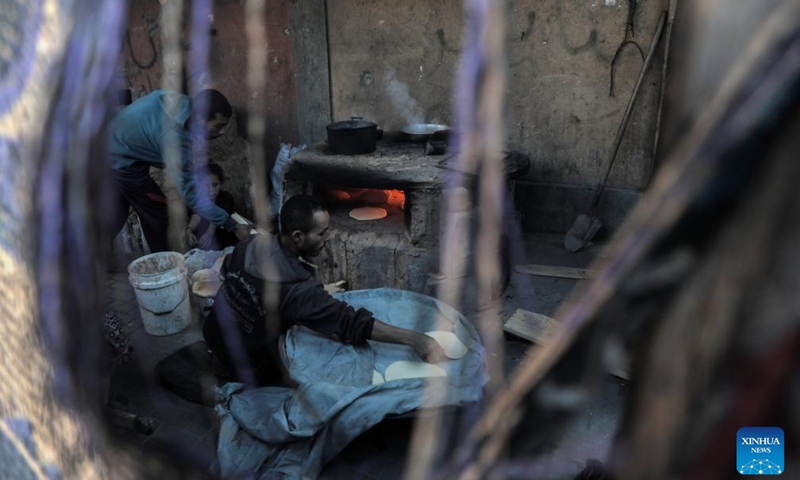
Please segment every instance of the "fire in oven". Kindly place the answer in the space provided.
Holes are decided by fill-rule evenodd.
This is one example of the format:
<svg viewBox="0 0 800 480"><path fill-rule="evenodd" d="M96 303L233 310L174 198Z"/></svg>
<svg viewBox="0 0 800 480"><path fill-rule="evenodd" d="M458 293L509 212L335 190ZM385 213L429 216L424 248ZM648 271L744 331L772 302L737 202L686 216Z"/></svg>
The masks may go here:
<svg viewBox="0 0 800 480"><path fill-rule="evenodd" d="M361 222L372 222L386 219L388 223L403 224L404 212L406 199L403 190L392 189L357 188L339 187L323 187L315 189L318 196L324 200L330 211L333 221L346 224L355 227Z"/></svg>

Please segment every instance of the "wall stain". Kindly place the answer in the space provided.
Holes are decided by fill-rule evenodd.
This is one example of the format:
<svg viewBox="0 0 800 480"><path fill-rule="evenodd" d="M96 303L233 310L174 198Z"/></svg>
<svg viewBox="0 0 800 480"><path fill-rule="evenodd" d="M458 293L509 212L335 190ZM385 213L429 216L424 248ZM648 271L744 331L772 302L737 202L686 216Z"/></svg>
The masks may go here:
<svg viewBox="0 0 800 480"><path fill-rule="evenodd" d="M444 35L444 30L440 28L441 29L437 29L436 34L437 39L443 51L450 53L456 53L456 54L461 52L461 48L454 48L450 47Z"/></svg>
<svg viewBox="0 0 800 480"><path fill-rule="evenodd" d="M147 40L151 48L151 57L148 62L144 62L137 59L131 38L130 29L126 30L126 38L129 49L131 59L138 68L142 70L148 70L154 66L158 58L158 50L152 35L152 32L148 32Z"/></svg>
<svg viewBox="0 0 800 480"><path fill-rule="evenodd" d="M578 47L568 47L568 48L572 54L577 54L589 50L596 48L597 44L598 33L596 29L592 29L586 43Z"/></svg>
<svg viewBox="0 0 800 480"><path fill-rule="evenodd" d="M523 41L531 36L536 18L536 13L532 10L527 13L527 24L525 28L521 33L519 41ZM509 62L509 68L515 68L527 62L533 61L530 55L525 55L523 58L515 62Z"/></svg>
<svg viewBox="0 0 800 480"><path fill-rule="evenodd" d="M144 70L149 70L155 65L160 53L160 43L155 40L159 38L160 28L159 22L160 12L156 16L144 15L141 16L141 25L137 27L133 27L129 26L126 31L126 36L127 44L130 54L130 58L139 69ZM136 57L136 53L133 42L131 38L131 30L141 30L146 32L147 38L146 43L149 44L151 52L149 61L144 61Z"/></svg>
<svg viewBox="0 0 800 480"><path fill-rule="evenodd" d="M523 64L528 62L532 62L532 58L531 55L527 55L522 58L522 59L515 62L510 62L509 64L509 68L513 69Z"/></svg>
<svg viewBox="0 0 800 480"><path fill-rule="evenodd" d="M161 11L151 14L141 14L139 25L130 24L126 30L126 44L129 53L128 57L135 66L127 69L126 76L129 86L134 92L134 98L139 98L153 91L154 87L149 72L160 68L159 57L163 58L163 48L161 36L162 31L160 23ZM186 41L188 26L187 21L183 20L180 27L183 33L180 39L180 47L185 54L191 50L191 43ZM212 37L216 35L216 29L212 28L208 33ZM138 32L143 32L147 37L142 37Z"/></svg>
<svg viewBox="0 0 800 480"><path fill-rule="evenodd" d="M521 32L520 41L522 41L528 36L532 33L533 28L536 18L536 12L532 10L527 13L527 24L524 30Z"/></svg>
<svg viewBox="0 0 800 480"><path fill-rule="evenodd" d="M432 86L445 91L450 91L448 90L452 87L450 86L444 86L437 83L432 82L426 79L422 81L428 85Z"/></svg>
<svg viewBox="0 0 800 480"><path fill-rule="evenodd" d="M609 63L611 59L609 56L601 52L598 47L598 31L594 28L590 31L589 38L581 45L575 46L571 43L566 30L567 24L571 19L566 18L561 4L556 4L556 14L561 41L565 48L573 55L585 52L591 52L601 63Z"/></svg>
<svg viewBox="0 0 800 480"><path fill-rule="evenodd" d="M449 44L445 38L444 29L438 28L435 33L438 45L436 56L437 59L433 68L426 73L426 77L433 77L440 68L442 66L445 52L453 54L460 54L461 49L455 49L449 46Z"/></svg>

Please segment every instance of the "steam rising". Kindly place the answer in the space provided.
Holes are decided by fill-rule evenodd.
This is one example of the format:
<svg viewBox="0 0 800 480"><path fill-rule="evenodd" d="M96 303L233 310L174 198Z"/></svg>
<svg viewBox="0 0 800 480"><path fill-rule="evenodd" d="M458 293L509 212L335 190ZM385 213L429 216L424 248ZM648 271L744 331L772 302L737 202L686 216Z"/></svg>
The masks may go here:
<svg viewBox="0 0 800 480"><path fill-rule="evenodd" d="M406 84L395 79L395 70L390 68L386 72L384 76L385 84L387 85L386 90L396 110L403 118L407 124L424 123L425 112L410 95L408 87Z"/></svg>

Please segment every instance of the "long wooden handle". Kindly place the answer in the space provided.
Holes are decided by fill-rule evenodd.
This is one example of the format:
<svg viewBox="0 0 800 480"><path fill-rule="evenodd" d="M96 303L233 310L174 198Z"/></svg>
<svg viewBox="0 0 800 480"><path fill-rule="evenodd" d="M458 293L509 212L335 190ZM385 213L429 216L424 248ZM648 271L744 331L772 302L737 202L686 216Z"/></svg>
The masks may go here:
<svg viewBox="0 0 800 480"><path fill-rule="evenodd" d="M640 70L638 78L631 95L624 116L617 133L610 155L602 182L597 187L591 206L592 213L594 214L600 198L604 190L625 131L631 115L639 90L644 78L647 69L653 57L658 44L667 19L667 11L662 11L656 31L650 45L648 53Z"/></svg>

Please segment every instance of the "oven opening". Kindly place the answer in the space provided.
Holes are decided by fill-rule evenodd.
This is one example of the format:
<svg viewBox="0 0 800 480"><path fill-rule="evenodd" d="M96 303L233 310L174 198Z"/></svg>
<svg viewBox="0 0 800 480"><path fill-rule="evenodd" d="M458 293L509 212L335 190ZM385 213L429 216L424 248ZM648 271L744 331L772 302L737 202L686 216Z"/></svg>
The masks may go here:
<svg viewBox="0 0 800 480"><path fill-rule="evenodd" d="M379 207L388 206L397 209L403 210L405 206L405 193L401 190L362 188L328 187L322 193L329 206L335 206L372 207Z"/></svg>
<svg viewBox="0 0 800 480"><path fill-rule="evenodd" d="M402 230L405 216L405 194L403 190L391 189L357 188L333 186L317 187L315 191L325 202L331 214L333 223L358 229L370 227L376 227L380 231L397 229Z"/></svg>

